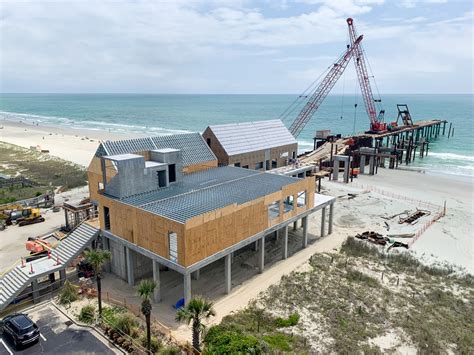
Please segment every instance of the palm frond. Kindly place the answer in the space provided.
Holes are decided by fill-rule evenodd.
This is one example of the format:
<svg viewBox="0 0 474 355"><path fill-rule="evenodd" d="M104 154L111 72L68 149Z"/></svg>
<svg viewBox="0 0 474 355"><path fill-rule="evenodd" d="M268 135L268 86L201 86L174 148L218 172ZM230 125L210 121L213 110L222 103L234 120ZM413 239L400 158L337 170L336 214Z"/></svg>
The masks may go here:
<svg viewBox="0 0 474 355"><path fill-rule="evenodd" d="M143 299L150 299L150 298L154 291L157 286L156 282L154 280L144 279L146 280L141 280L137 288L137 294Z"/></svg>

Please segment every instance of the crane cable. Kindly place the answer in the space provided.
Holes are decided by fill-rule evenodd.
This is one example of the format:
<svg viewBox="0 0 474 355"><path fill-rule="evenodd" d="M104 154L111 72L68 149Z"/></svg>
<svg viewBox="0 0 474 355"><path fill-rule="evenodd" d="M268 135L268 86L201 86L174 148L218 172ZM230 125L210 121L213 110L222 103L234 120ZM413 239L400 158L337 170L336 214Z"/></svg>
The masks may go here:
<svg viewBox="0 0 474 355"><path fill-rule="evenodd" d="M293 119L293 117L289 117L297 108L303 106L301 104L303 101L305 105L308 100L304 100L311 97L316 91L320 83L320 79L324 76L324 78L334 65L336 63L332 62L326 69L326 70L321 73L303 92L303 93L298 96L283 112L278 118L284 122L289 119ZM339 59L343 55L348 50L347 47L343 52L342 51L338 57ZM290 124L291 126L291 121Z"/></svg>
<svg viewBox="0 0 474 355"><path fill-rule="evenodd" d="M345 87L346 75L346 71L344 71L343 76L343 86L342 90L341 109L341 114L340 118L342 121L343 117L343 111L345 95ZM346 37L346 43L350 43L350 39L349 32L347 32ZM347 48L349 48L350 44L347 44Z"/></svg>
<svg viewBox="0 0 474 355"><path fill-rule="evenodd" d="M363 47L360 46L360 47L367 62L371 76L373 79L373 80L376 90L379 102L376 101L375 103L378 107L378 111L383 110L383 107L381 97L377 83L369 60L367 55Z"/></svg>
<svg viewBox="0 0 474 355"><path fill-rule="evenodd" d="M353 135L355 135L356 119L357 105L358 107L357 96L357 81L356 84L354 86L354 111L353 128Z"/></svg>
<svg viewBox="0 0 474 355"><path fill-rule="evenodd" d="M343 76L343 86L342 91L341 108L341 114L340 118L342 121L343 117L344 100L345 96L345 86L346 74L344 71Z"/></svg>
<svg viewBox="0 0 474 355"><path fill-rule="evenodd" d="M325 76L332 66L332 64L326 68L326 70L321 73L303 92L288 106L278 118L282 120L282 121L286 121L293 112L300 106L301 106L301 102L304 102L306 98L310 97L317 87L315 87L319 82L320 79L324 74Z"/></svg>

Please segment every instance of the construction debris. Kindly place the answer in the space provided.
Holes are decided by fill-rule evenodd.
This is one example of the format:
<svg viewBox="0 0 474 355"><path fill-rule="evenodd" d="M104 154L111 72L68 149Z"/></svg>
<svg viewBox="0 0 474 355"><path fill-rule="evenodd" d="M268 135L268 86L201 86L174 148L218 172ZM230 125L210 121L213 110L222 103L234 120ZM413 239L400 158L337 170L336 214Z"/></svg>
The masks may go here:
<svg viewBox="0 0 474 355"><path fill-rule="evenodd" d="M371 243L378 245L387 246L385 245L389 244L387 251L387 253L390 249L399 247L403 247L407 249L409 248L408 244L406 244L384 236L378 233L371 231L366 231L362 233L355 235L355 238L362 240L365 240Z"/></svg>
<svg viewBox="0 0 474 355"><path fill-rule="evenodd" d="M431 213L431 212L427 210L419 210L417 209L416 211L408 215L407 217L399 218L399 224L407 223L410 224L414 224L418 221L417 220L424 216L432 214Z"/></svg>
<svg viewBox="0 0 474 355"><path fill-rule="evenodd" d="M400 213L396 214L395 214L391 216L382 216L381 218L388 220L390 220L396 217L404 214L408 214L409 212L409 210L406 210Z"/></svg>
<svg viewBox="0 0 474 355"><path fill-rule="evenodd" d="M366 240L372 243L385 246L387 242L385 239L381 234L371 231L367 231L360 234L356 234L355 238L363 240Z"/></svg>
<svg viewBox="0 0 474 355"><path fill-rule="evenodd" d="M388 234L387 237L396 238L411 238L415 236L415 233L406 233L404 234Z"/></svg>

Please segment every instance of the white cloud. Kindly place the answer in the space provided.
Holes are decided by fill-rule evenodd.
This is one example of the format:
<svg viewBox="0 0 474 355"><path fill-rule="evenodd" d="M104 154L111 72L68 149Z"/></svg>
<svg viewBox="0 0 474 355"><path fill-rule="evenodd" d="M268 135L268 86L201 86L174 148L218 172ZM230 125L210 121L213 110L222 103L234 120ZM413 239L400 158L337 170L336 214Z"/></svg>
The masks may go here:
<svg viewBox="0 0 474 355"><path fill-rule="evenodd" d="M472 58L469 36L472 32L472 12L431 25L423 16L415 16L393 24L370 20L368 16L374 7L383 4L378 0L303 0L314 4L305 12L291 11L289 16L284 10L295 3L283 1L276 15L270 16L260 7L261 3L248 0L151 2L146 0L105 2L71 0L66 2L31 2L3 1L0 7L0 91L54 91L165 92L246 91L258 87L264 91L297 91L318 76L317 72L336 59L345 47L347 35L346 17L356 15L356 25L359 33L365 34L364 43L379 73L402 85L400 77L402 72L432 73L457 71L464 63L446 64ZM290 80L283 82L278 77L286 77ZM244 81L244 77L256 83Z"/></svg>
<svg viewBox="0 0 474 355"><path fill-rule="evenodd" d="M443 4L449 2L446 0L401 0L400 3L401 6L407 8L414 8L419 4Z"/></svg>

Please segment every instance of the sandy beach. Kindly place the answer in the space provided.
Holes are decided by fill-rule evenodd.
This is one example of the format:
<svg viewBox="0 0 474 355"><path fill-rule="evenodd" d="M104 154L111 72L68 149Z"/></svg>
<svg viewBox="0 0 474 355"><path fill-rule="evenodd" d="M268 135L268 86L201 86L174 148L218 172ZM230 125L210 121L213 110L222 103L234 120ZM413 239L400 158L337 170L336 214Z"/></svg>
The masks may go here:
<svg viewBox="0 0 474 355"><path fill-rule="evenodd" d="M32 146L39 147L43 150L49 150L50 154L86 167L88 166L97 147L100 140L108 140L123 139L144 136L139 134L123 134L104 131L47 126L42 125L38 126L29 121L23 121L15 122L4 120L0 122L0 141L6 142L28 148Z"/></svg>

